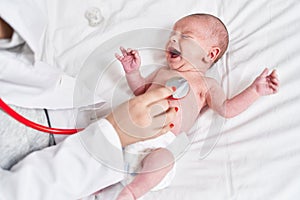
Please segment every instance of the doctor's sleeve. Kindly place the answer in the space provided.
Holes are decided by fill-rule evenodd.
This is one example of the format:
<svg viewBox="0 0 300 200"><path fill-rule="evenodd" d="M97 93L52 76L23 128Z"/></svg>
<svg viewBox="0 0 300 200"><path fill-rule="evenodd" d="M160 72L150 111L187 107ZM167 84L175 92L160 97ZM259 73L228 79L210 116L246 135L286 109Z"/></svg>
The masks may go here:
<svg viewBox="0 0 300 200"><path fill-rule="evenodd" d="M103 188L118 182L123 179L122 169L123 167L123 157L121 144L118 136L111 124L106 119L102 119L89 126L81 132L70 136L58 145L54 146L38 151L32 153L13 167L9 172L0 168L0 199L3 200L29 199L34 200L55 200L77 199L87 196Z"/></svg>
<svg viewBox="0 0 300 200"><path fill-rule="evenodd" d="M74 93L75 89L79 84L76 78L69 76L57 68L41 61L31 62L25 59L22 59L21 55L12 52L0 50L0 83L1 87L0 94L0 98L7 103L10 104L22 107L31 108L44 108L57 109L74 108ZM98 97L95 102L104 101ZM89 91L86 87L84 91L85 92ZM82 106L86 105L84 102ZM89 101L88 104L92 104Z"/></svg>

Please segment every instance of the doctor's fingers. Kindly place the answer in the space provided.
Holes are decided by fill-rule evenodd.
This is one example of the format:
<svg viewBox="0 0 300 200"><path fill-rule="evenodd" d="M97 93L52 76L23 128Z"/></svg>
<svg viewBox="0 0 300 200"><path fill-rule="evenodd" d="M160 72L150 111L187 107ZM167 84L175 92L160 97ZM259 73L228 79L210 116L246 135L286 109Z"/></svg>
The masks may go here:
<svg viewBox="0 0 300 200"><path fill-rule="evenodd" d="M160 100L149 105L146 106L150 109L150 113L152 117L153 116L161 114L165 112L170 108L170 104L168 100L167 99L164 99Z"/></svg>
<svg viewBox="0 0 300 200"><path fill-rule="evenodd" d="M155 89L147 92L135 98L134 101L139 102L140 102L146 106L148 107L152 105L161 101L167 101L166 99L173 94L174 91L170 88L166 87L161 87L156 89Z"/></svg>
<svg viewBox="0 0 300 200"><path fill-rule="evenodd" d="M162 127L169 126L174 120L177 114L177 112L176 108L172 107L174 108L171 108L164 112L154 116L152 116L152 120L153 122L151 123L157 124L159 124L155 122L160 122L161 125L163 122L163 125L159 127L161 128Z"/></svg>
<svg viewBox="0 0 300 200"><path fill-rule="evenodd" d="M163 134L169 132L167 131L171 131L174 126L173 122L175 117L176 117L176 112L175 108L170 108L168 111L162 114L158 115L152 117L152 123L153 129L157 130L157 134L153 136L156 137Z"/></svg>

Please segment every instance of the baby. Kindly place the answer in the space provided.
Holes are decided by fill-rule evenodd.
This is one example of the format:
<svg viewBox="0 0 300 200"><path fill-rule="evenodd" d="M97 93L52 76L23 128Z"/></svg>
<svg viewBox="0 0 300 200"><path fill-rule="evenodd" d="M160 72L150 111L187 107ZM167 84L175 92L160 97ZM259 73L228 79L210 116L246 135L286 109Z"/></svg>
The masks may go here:
<svg viewBox="0 0 300 200"><path fill-rule="evenodd" d="M135 95L140 95L161 85L165 85L166 81L173 77L182 77L186 79L190 85L190 89L187 95L181 99L170 99L170 103L172 107L176 107L177 113L176 118L171 126L173 127L172 132L175 135L189 130L194 123L203 107L208 106L223 117L227 118L234 117L245 110L256 100L261 96L273 94L277 92L279 87L279 83L275 69L269 74L267 68L262 72L249 87L231 99L227 99L220 85L212 78L205 77L207 70L216 62L220 59L227 49L229 39L227 30L223 23L217 18L211 15L205 14L192 14L181 19L175 23L173 30L166 45L166 58L168 66L159 69L144 79L141 75L139 69L141 62L140 57L137 50L120 48L122 55L116 54L116 58L120 61L125 71L128 84ZM173 167L174 161L173 155L162 145L155 148L155 145L149 148L152 149L143 159L140 166L140 171L128 185L126 185L119 195L117 199L137 199L156 186L161 183L170 172ZM163 142L166 147L168 142ZM149 146L144 148L148 150Z"/></svg>

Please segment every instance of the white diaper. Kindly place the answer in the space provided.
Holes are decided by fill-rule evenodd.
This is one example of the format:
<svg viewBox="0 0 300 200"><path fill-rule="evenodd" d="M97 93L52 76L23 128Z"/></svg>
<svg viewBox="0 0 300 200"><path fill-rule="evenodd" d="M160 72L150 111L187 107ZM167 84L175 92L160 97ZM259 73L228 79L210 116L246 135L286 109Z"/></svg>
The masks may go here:
<svg viewBox="0 0 300 200"><path fill-rule="evenodd" d="M156 138L136 143L126 146L123 151L124 157L124 162L125 164L124 169L126 173L126 176L122 182L124 186L130 183L141 169L141 163L142 161L149 153L158 148L164 148L171 144L176 137L172 132L169 132L165 134ZM171 182L175 175L175 163L172 169L157 186L156 186L150 191L154 191L162 189L168 186Z"/></svg>

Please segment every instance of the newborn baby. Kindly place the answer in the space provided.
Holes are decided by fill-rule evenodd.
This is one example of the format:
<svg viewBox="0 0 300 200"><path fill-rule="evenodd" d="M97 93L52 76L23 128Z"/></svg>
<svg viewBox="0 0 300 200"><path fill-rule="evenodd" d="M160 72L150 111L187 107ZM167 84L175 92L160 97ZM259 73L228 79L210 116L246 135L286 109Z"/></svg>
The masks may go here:
<svg viewBox="0 0 300 200"><path fill-rule="evenodd" d="M278 91L279 83L275 69L270 74L266 68L255 80L251 85L239 94L230 99L227 99L221 87L215 79L204 76L208 69L223 56L228 46L228 33L226 27L217 17L206 14L192 14L181 19L175 23L173 30L166 45L166 54L167 66L159 69L145 78L141 76L139 69L141 61L138 51L136 50L120 48L122 55L116 54L116 58L120 61L125 71L128 84L135 95L140 95L161 85L165 85L166 81L174 77L182 77L186 79L190 85L190 89L187 95L181 99L170 99L171 107L176 107L177 112L177 116L172 125L172 135L178 135L179 133L188 131L193 125L203 107L208 106L223 117L227 118L234 117L245 110L256 100L261 96L273 94ZM171 152L164 148L173 141L171 136L163 136L163 138L157 138L154 142L148 141L144 143L131 145L125 150L134 149L145 154L138 162L139 166L135 168L140 171L129 184L119 194L118 199L137 199L159 184L164 187L168 184L163 183L172 170L174 163L174 158ZM141 145L147 150L142 150Z"/></svg>

